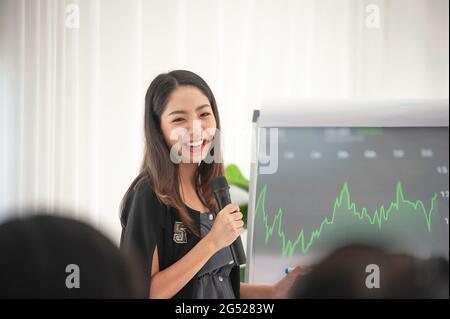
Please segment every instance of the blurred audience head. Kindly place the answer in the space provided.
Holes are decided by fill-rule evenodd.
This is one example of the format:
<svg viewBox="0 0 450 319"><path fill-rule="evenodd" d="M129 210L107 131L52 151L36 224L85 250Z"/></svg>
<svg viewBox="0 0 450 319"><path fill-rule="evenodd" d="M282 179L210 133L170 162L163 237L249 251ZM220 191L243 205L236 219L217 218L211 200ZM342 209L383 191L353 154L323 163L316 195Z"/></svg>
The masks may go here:
<svg viewBox="0 0 450 319"><path fill-rule="evenodd" d="M438 258L433 258L426 260L418 259L407 255L391 253L378 248L366 246L348 246L337 250L323 260L307 274L298 278L291 293L291 298L312 299L385 298L449 298L449 264L447 260Z"/></svg>
<svg viewBox="0 0 450 319"><path fill-rule="evenodd" d="M65 218L52 216L34 212L33 216L10 220L0 225L0 298L146 298L148 293L142 280L142 271L133 260L131 256L125 257L113 243L93 228L83 223Z"/></svg>

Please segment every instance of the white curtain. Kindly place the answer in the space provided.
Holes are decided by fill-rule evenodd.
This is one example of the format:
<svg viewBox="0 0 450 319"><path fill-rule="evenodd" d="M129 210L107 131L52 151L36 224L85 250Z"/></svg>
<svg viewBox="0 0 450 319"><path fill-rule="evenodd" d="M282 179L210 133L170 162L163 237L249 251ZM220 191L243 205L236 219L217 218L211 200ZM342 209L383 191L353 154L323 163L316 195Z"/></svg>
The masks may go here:
<svg viewBox="0 0 450 319"><path fill-rule="evenodd" d="M250 137L248 133L252 111L266 99L292 99L308 97L333 98L448 98L449 77L448 48L448 0L215 0L0 0L0 140L1 162L0 210L14 210L21 215L29 208L58 208L71 216L90 222L116 241L120 234L119 213L118 209L122 196L138 170L142 154L144 94L151 80L159 73L175 69L189 69L201 75L211 86L218 102L225 135L225 161L236 163L248 174L250 157ZM368 18L379 10L379 28L368 23Z"/></svg>

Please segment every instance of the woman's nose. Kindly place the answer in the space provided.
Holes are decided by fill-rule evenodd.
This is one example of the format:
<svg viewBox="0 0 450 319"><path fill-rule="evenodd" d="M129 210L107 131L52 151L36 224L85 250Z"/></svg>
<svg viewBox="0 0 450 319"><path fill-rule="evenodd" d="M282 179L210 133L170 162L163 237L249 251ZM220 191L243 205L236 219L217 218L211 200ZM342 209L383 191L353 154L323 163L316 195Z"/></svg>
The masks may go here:
<svg viewBox="0 0 450 319"><path fill-rule="evenodd" d="M203 130L205 130L204 125L201 120L195 120L190 123L189 124L187 129L188 131L188 133L192 141L192 137L196 137L200 138L202 134Z"/></svg>

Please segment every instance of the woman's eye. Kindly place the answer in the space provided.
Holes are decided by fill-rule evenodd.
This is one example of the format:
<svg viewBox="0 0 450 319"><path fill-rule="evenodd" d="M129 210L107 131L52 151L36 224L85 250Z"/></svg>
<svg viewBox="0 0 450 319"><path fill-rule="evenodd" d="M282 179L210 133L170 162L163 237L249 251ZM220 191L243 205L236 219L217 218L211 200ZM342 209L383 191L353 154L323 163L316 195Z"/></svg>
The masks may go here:
<svg viewBox="0 0 450 319"><path fill-rule="evenodd" d="M183 118L177 118L172 121L173 122L180 122L184 120Z"/></svg>
<svg viewBox="0 0 450 319"><path fill-rule="evenodd" d="M211 114L209 112L205 112L201 114L201 117L205 117Z"/></svg>

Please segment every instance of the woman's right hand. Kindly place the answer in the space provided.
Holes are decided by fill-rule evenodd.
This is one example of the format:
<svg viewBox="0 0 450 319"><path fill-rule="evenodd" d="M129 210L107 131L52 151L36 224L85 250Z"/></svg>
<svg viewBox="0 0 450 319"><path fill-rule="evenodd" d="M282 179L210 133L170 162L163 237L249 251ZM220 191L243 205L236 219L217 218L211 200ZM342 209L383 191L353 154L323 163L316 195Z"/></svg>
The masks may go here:
<svg viewBox="0 0 450 319"><path fill-rule="evenodd" d="M235 204L227 204L216 216L215 221L210 231L206 237L212 242L216 250L219 250L231 244L243 233L244 229L244 223L242 219L243 215L240 211L239 206Z"/></svg>

